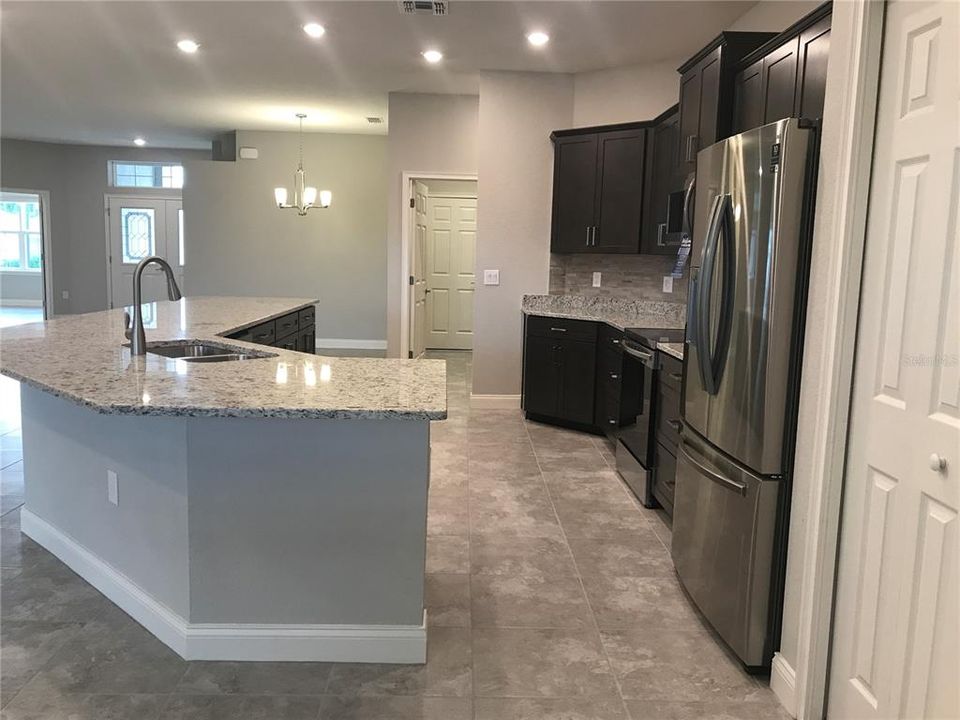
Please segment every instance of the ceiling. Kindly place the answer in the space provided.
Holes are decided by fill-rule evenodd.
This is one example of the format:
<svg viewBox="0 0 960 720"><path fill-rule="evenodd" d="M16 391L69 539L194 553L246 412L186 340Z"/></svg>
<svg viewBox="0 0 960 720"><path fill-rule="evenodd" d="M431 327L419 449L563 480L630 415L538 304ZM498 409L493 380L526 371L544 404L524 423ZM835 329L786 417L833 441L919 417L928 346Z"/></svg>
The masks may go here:
<svg viewBox="0 0 960 720"><path fill-rule="evenodd" d="M479 70L578 72L672 59L690 55L747 10L756 1L612 2L474 2L451 0L447 17L401 15L396 2L201 2L41 2L4 0L0 14L0 128L4 137L117 145L130 144L134 136L143 136L151 146L205 147L215 134L231 129L288 130L295 127L295 112L308 112L307 130L386 133L386 125L369 125L366 116L386 117L388 91L476 94ZM552 38L545 48L533 49L524 38L531 29L544 29ZM311 20L323 24L328 32L319 40L310 39L300 27ZM438 66L429 66L419 54L428 47L440 49L446 57ZM202 44L195 56L177 51L176 41L188 37Z"/></svg>

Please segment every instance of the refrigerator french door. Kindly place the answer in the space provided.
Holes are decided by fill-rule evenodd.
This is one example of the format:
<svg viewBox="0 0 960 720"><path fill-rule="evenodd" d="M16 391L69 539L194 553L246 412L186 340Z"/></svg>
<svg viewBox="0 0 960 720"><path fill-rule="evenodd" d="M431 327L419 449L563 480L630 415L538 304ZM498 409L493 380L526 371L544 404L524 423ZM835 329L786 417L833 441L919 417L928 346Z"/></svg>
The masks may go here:
<svg viewBox="0 0 960 720"><path fill-rule="evenodd" d="M684 429L678 454L672 552L678 575L694 602L748 668L768 665L779 624L787 501L784 483L791 454L801 323L798 315L805 291L807 222L810 157L814 144L813 131L794 118L772 123L722 141L698 153L693 225L683 410Z"/></svg>

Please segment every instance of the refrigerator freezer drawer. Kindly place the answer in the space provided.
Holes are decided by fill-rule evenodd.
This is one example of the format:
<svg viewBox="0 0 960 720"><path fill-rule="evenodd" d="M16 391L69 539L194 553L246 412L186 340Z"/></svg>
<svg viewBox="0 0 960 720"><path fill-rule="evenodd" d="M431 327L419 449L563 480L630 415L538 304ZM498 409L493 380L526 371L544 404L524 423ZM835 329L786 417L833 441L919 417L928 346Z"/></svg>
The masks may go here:
<svg viewBox="0 0 960 720"><path fill-rule="evenodd" d="M770 589L779 482L762 478L737 465L686 431L678 448L672 543L672 556L680 580L703 614L746 666L757 667L769 664L768 634L770 605Z"/></svg>

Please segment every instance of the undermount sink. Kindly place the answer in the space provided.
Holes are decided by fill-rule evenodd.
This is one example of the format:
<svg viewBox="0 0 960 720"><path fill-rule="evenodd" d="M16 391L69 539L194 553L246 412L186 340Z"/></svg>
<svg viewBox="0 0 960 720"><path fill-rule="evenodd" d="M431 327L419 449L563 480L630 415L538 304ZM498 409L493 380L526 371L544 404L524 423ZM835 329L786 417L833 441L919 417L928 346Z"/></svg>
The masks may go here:
<svg viewBox="0 0 960 720"><path fill-rule="evenodd" d="M187 341L148 346L147 353L193 363L203 363L237 361L261 358L274 357L273 353L264 353L253 351L247 351L239 352L237 348L223 345Z"/></svg>

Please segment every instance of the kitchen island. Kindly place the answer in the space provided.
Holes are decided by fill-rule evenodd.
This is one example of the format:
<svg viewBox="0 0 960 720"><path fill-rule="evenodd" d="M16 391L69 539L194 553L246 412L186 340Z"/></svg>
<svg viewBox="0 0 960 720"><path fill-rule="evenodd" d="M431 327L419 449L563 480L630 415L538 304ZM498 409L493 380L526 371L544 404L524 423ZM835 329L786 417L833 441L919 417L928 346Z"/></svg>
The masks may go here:
<svg viewBox="0 0 960 720"><path fill-rule="evenodd" d="M424 662L427 641L423 602L430 421L447 417L444 361L322 357L226 338L244 329L314 305L311 299L193 297L144 305L148 354L133 357L124 340L123 309L66 317L0 330L0 373L20 381L26 502L21 512L22 531L53 553L186 659ZM190 343L214 343L251 359L223 362L193 362L153 353L184 339Z"/></svg>

